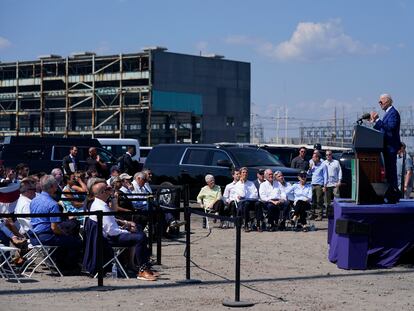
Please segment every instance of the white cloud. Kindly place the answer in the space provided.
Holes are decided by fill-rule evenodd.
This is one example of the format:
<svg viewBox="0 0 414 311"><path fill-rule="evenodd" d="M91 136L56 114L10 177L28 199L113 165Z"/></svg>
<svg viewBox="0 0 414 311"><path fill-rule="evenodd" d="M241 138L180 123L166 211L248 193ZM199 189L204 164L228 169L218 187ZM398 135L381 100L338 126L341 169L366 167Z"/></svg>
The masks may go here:
<svg viewBox="0 0 414 311"><path fill-rule="evenodd" d="M4 49L11 46L11 42L7 39L3 37L0 36L0 49Z"/></svg>
<svg viewBox="0 0 414 311"><path fill-rule="evenodd" d="M281 61L315 61L335 58L342 55L355 55L372 54L386 50L387 48L378 44L366 45L354 39L345 33L339 19L335 19L324 23L300 22L293 33L289 40L276 44L256 38L249 37L241 35L228 37L224 41L229 44L250 45L261 54L273 59Z"/></svg>

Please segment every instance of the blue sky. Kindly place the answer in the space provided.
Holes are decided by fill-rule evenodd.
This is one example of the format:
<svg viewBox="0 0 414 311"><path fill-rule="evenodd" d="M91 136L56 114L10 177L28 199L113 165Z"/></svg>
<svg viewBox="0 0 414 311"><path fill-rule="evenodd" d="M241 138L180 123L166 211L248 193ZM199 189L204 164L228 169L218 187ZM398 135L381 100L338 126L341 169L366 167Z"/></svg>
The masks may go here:
<svg viewBox="0 0 414 311"><path fill-rule="evenodd" d="M20 1L0 0L0 61L32 60L43 54L57 54L65 56L77 51L94 51L99 54L128 53L140 51L143 46L159 45L168 47L169 51L190 54L209 53L224 54L226 58L250 62L252 67L252 110L263 125L269 138L276 135L275 130L277 109L282 116L286 105L290 122L290 135L294 135L298 125L324 124L333 118L335 106L338 116L352 121L364 111L377 106L378 96L385 92L393 95L396 107L403 111L408 111L414 107L413 81L414 63L414 1L406 0L358 0L268 1L214 0L207 1L191 0L162 1L104 0L56 0Z"/></svg>

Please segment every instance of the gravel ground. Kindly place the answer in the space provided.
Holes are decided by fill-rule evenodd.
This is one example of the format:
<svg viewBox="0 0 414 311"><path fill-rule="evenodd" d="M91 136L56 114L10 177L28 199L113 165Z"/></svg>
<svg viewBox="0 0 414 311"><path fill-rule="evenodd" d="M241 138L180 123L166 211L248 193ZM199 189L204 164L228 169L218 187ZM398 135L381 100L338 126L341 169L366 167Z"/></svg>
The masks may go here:
<svg viewBox="0 0 414 311"><path fill-rule="evenodd" d="M250 310L414 310L414 271L412 266L399 266L392 269L357 271L341 270L327 260L328 247L326 242L327 230L327 222L316 222L318 230L313 232L259 232L242 233L241 277L242 281L240 299L256 304ZM181 284L176 282L185 279L184 237L173 241L163 241L162 266L158 267L163 276L156 282L147 282L134 279L104 279L105 291L96 290L97 280L82 276L61 278L49 276L45 273L36 273L32 281L21 284L13 283L0 279L0 295L2 310L45 310L51 307L55 310L199 310L227 310L221 303L226 299L234 300L235 294L234 276L235 272L235 230L214 227L210 233L201 227L201 217L193 215L191 256L192 254L191 277L203 281L199 284Z"/></svg>

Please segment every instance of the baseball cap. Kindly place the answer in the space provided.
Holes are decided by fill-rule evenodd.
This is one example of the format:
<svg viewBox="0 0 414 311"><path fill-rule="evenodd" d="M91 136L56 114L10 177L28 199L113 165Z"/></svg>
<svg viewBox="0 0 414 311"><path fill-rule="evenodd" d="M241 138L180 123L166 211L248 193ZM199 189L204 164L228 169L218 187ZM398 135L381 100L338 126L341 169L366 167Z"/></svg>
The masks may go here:
<svg viewBox="0 0 414 311"><path fill-rule="evenodd" d="M118 177L122 180L126 179L130 179L133 177L131 176L126 173L123 173Z"/></svg>
<svg viewBox="0 0 414 311"><path fill-rule="evenodd" d="M307 176L307 172L303 170L299 172L298 175L300 177L306 178Z"/></svg>

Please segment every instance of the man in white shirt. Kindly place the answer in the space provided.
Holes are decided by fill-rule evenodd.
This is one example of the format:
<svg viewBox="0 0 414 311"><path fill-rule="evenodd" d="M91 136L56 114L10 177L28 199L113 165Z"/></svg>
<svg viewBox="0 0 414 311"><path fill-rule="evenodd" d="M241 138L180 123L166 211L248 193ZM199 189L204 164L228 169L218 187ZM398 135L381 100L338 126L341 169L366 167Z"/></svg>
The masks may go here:
<svg viewBox="0 0 414 311"><path fill-rule="evenodd" d="M237 215L243 215L244 219L244 228L245 232L249 232L256 227L249 228L250 218L250 210L254 210L256 215L257 230L262 231L262 227L260 223L263 219L263 213L260 205L258 199L258 193L257 189L255 185L252 181L247 180L248 176L248 171L247 167L242 167L240 170L240 179L234 187L235 196L237 204Z"/></svg>
<svg viewBox="0 0 414 311"><path fill-rule="evenodd" d="M268 213L267 215L268 219L269 231L276 231L280 213L280 208L285 201L286 201L286 197L282 197L282 193L279 187L277 182L273 180L273 173L271 169L266 169L264 173L264 177L265 181L260 184L259 196L265 207Z"/></svg>
<svg viewBox="0 0 414 311"><path fill-rule="evenodd" d="M147 238L144 232L133 226L133 222L123 221L126 228L131 228L130 231L120 228L114 216L103 216L103 234L111 246L128 247L135 247L134 251L136 264L138 264L139 270L137 277L139 280L154 281L158 279L151 270L149 260L150 256L150 252L147 246ZM102 181L99 181L92 186L92 192L95 198L91 206L90 211L96 211L111 212L107 202L112 193L112 188L106 184L106 181L102 179ZM96 216L90 216L90 220L97 221Z"/></svg>
<svg viewBox="0 0 414 311"><path fill-rule="evenodd" d="M338 160L333 159L333 154L331 150L327 150L326 155L327 159L323 162L326 166L328 171L328 182L326 188L325 197L325 201L327 209L330 208L334 197L339 197L339 188L341 184L342 176L342 172L340 164Z"/></svg>
<svg viewBox="0 0 414 311"><path fill-rule="evenodd" d="M230 183L226 185L222 198L223 201L226 207L224 207L229 209L230 216L231 215L235 215L236 209L235 205L236 195L234 191L233 192L234 187L236 184L240 179L240 170L235 168L232 172L233 181Z"/></svg>
<svg viewBox="0 0 414 311"><path fill-rule="evenodd" d="M291 208L291 204L293 204L294 198L294 197L292 193L287 193L288 191L292 186L292 184L286 181L285 181L283 173L280 171L276 171L274 174L274 180L276 181L281 192L281 196L286 200L282 203L281 210L282 214L281 221L279 225L279 230L284 230L285 228L285 224L286 220L288 220L290 215L289 215Z"/></svg>
<svg viewBox="0 0 414 311"><path fill-rule="evenodd" d="M36 180L30 177L28 177L23 179L20 183L20 196L17 202L14 212L15 215L22 214L30 214L30 203L32 200L36 195ZM24 228L19 226L21 225L16 221L15 224L17 228L18 226L20 234L24 234L29 228Z"/></svg>

